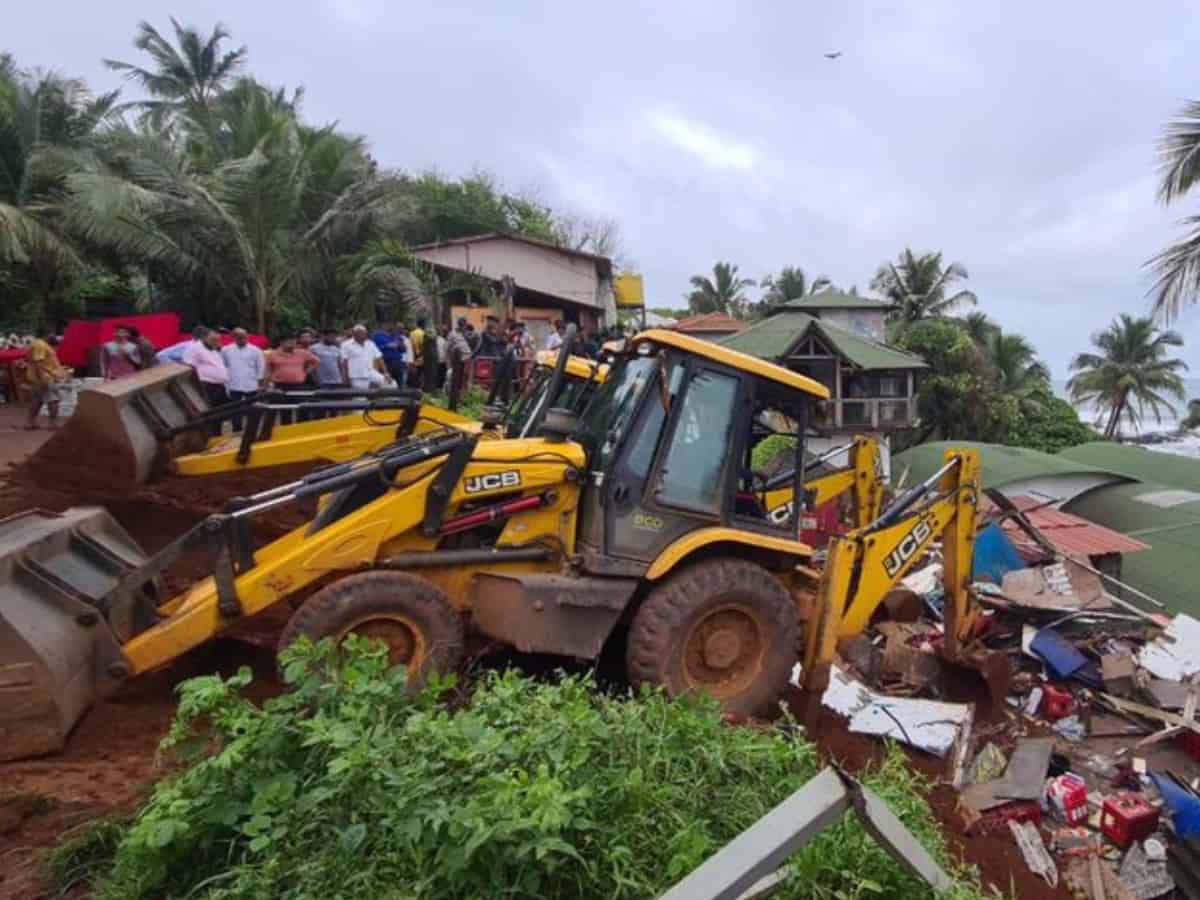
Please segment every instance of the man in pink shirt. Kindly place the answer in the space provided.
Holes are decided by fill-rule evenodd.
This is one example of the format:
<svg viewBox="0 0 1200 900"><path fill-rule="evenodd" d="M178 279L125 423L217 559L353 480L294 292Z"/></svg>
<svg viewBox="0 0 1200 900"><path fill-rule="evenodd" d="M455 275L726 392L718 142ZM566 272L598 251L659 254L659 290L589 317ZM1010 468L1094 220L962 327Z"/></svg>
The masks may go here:
<svg viewBox="0 0 1200 900"><path fill-rule="evenodd" d="M113 380L133 373L141 367L141 357L138 347L131 338L130 330L125 326L117 326L113 340L102 344L100 359L103 377L107 380Z"/></svg>
<svg viewBox="0 0 1200 900"><path fill-rule="evenodd" d="M288 337L283 339L278 347L266 356L266 379L279 391L303 391L309 389L309 375L317 370L319 363L318 357L309 350L298 347L296 338ZM292 412L282 412L279 417L280 424L292 424ZM302 410L299 414L299 422L307 421L310 415Z"/></svg>
<svg viewBox="0 0 1200 900"><path fill-rule="evenodd" d="M215 331L209 331L202 340L195 342L188 347L183 356L183 362L195 370L202 389L210 406L214 409L225 404L228 399L227 392L228 372L220 352L220 335ZM221 434L221 423L217 422L210 425L210 433L215 436Z"/></svg>

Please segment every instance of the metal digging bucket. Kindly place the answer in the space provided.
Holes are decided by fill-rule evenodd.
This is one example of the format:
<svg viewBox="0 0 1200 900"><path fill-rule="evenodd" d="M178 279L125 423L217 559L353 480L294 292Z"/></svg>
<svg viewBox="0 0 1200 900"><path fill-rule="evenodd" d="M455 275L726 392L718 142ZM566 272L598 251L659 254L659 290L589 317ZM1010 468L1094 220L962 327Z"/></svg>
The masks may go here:
<svg viewBox="0 0 1200 900"><path fill-rule="evenodd" d="M61 750L68 732L98 696L104 696L120 684L126 670L120 644L137 625L131 622L109 622L104 612L106 596L124 576L147 559L132 538L101 508L78 508L59 515L36 509L0 521L0 762ZM148 614L154 600L152 588L142 604L141 615Z"/></svg>
<svg viewBox="0 0 1200 900"><path fill-rule="evenodd" d="M109 482L142 484L149 480L162 453L173 454L203 450L207 444L204 430L177 432L209 411L210 407L200 390L192 368L167 363L80 392L75 412L64 429L35 456L35 462L57 470L86 469L92 476Z"/></svg>

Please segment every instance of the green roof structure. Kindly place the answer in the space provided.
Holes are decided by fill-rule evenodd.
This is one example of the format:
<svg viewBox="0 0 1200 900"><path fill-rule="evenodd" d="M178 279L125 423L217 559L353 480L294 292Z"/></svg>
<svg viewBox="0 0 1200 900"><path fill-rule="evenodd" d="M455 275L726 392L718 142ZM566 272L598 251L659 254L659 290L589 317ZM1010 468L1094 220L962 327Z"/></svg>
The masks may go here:
<svg viewBox="0 0 1200 900"><path fill-rule="evenodd" d="M1000 488L1015 483L1064 475L1093 474L1099 476L1116 475L1115 480L1126 480L1117 474L1100 467L1031 449L968 441L943 441L922 444L895 455L892 464L894 474L909 469L908 485L926 479L942 466L945 450L952 447L977 449L980 456L982 481L985 488Z"/></svg>
<svg viewBox="0 0 1200 900"><path fill-rule="evenodd" d="M867 370L914 370L928 368L921 358L834 325L807 313L785 308L741 332L722 339L720 343L732 349L761 358L776 361L783 359L796 344L811 331L817 332L831 347L834 351L854 366Z"/></svg>
<svg viewBox="0 0 1200 900"><path fill-rule="evenodd" d="M1065 510L1137 539L1150 546L1149 550L1123 556L1121 579L1129 584L1165 604L1170 611L1200 617L1200 592L1197 588L1197 561L1200 557L1200 493L1167 486L1162 482L1137 482L1110 486L1087 492L1064 506Z"/></svg>
<svg viewBox="0 0 1200 900"><path fill-rule="evenodd" d="M1136 479L1182 489L1200 491L1200 459L1156 451L1137 446L1103 441L1102 440L1060 450L1059 456L1078 462L1092 465Z"/></svg>
<svg viewBox="0 0 1200 900"><path fill-rule="evenodd" d="M775 309L805 311L815 309L874 309L885 311L892 308L892 304L875 298L865 297L830 289L788 300L776 306Z"/></svg>

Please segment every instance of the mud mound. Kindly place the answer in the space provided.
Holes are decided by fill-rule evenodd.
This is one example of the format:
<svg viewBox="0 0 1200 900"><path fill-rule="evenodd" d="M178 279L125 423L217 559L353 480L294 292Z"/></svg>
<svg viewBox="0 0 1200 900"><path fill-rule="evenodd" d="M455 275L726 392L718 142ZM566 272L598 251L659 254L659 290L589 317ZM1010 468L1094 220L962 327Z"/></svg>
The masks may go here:
<svg viewBox="0 0 1200 900"><path fill-rule="evenodd" d="M82 426L79 420L73 417L27 459L22 468L27 476L43 486L55 486L103 489L129 488L136 484L136 468L127 448Z"/></svg>

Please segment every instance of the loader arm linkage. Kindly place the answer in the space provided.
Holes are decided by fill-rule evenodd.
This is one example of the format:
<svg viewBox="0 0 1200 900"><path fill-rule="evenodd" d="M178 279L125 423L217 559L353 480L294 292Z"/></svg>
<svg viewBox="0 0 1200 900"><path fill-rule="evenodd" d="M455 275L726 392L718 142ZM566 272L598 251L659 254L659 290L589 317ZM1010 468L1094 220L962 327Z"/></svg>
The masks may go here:
<svg viewBox="0 0 1200 900"><path fill-rule="evenodd" d="M937 540L942 540L945 599L945 637L941 652L947 660L978 667L964 652L978 614L969 592L980 488L978 455L975 451L952 449L946 452L944 466L928 480L907 493L871 524L831 540L806 638L804 660L805 688L822 691L828 680L828 669L837 653L839 641L861 634L890 590L903 578Z"/></svg>

